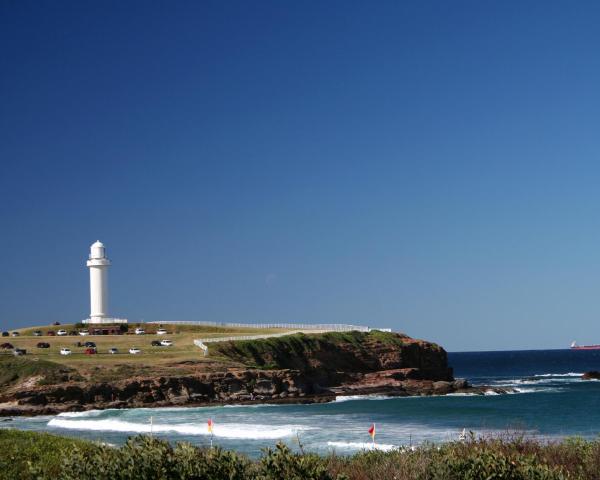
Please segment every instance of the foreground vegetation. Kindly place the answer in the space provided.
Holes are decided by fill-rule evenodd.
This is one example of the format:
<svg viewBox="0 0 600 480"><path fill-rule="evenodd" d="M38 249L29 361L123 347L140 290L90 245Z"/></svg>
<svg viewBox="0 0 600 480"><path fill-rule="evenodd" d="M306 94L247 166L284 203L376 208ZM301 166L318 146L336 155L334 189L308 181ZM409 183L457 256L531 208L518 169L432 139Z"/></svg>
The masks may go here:
<svg viewBox="0 0 600 480"><path fill-rule="evenodd" d="M450 443L437 447L432 445L420 447L414 451L365 452L350 456L320 456L308 453L294 453L283 444L264 451L260 459L252 460L240 454L216 448L199 448L186 443L179 443L174 446L163 440L142 436L131 438L124 446L117 448L86 441L39 433L0 429L0 479L61 479L70 480L181 479L232 480L241 479L264 480L365 480L520 479L547 480L576 479L600 479L600 442L571 439L558 443L542 443L522 438L490 439L471 439L464 443Z"/></svg>

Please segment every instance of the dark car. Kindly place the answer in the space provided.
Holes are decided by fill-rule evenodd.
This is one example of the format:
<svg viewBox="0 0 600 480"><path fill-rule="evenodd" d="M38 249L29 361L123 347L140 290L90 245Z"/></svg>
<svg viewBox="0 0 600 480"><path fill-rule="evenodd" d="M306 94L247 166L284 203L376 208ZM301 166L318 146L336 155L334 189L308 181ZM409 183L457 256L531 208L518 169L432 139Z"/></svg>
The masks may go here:
<svg viewBox="0 0 600 480"><path fill-rule="evenodd" d="M52 324L56 326L60 325L62 324L58 321L57 321Z"/></svg>
<svg viewBox="0 0 600 480"><path fill-rule="evenodd" d="M27 354L26 353L26 349L23 349L17 348L13 350L13 355L18 356Z"/></svg>
<svg viewBox="0 0 600 480"><path fill-rule="evenodd" d="M49 330L47 333L48 336L55 336L56 334L56 332L52 330Z"/></svg>
<svg viewBox="0 0 600 480"><path fill-rule="evenodd" d="M50 348L50 344L46 342L41 342L37 343L37 348Z"/></svg>
<svg viewBox="0 0 600 480"><path fill-rule="evenodd" d="M151 346L161 346L161 342L157 340L153 340L151 343Z"/></svg>
<svg viewBox="0 0 600 480"><path fill-rule="evenodd" d="M0 346L0 348L5 349L12 349L15 347L10 343L2 343Z"/></svg>
<svg viewBox="0 0 600 480"><path fill-rule="evenodd" d="M8 337L10 335L8 331L3 331L2 333L2 337Z"/></svg>
<svg viewBox="0 0 600 480"><path fill-rule="evenodd" d="M95 343L91 341L88 341L84 343L84 346L88 348L96 348L96 344Z"/></svg>
<svg viewBox="0 0 600 480"><path fill-rule="evenodd" d="M69 336L77 336L78 334L79 333L75 330L73 330L69 332Z"/></svg>
<svg viewBox="0 0 600 480"><path fill-rule="evenodd" d="M87 355L92 355L97 353L97 352L96 348L89 347L91 348L86 348L84 352Z"/></svg>

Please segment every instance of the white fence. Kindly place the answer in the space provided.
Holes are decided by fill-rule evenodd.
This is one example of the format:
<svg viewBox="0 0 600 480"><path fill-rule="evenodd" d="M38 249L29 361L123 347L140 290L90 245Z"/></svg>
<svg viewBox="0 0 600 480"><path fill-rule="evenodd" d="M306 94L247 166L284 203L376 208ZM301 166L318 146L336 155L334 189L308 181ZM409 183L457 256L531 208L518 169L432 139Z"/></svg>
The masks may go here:
<svg viewBox="0 0 600 480"><path fill-rule="evenodd" d="M168 320L166 321L151 321L146 323L154 324L173 325L191 325L210 326L228 328L241 328L264 329L277 329L300 330L338 331L353 331L368 332L372 329L366 326L343 324L312 324L290 323L261 323L257 324L251 323L234 323L220 322L198 321L178 321Z"/></svg>
<svg viewBox="0 0 600 480"><path fill-rule="evenodd" d="M286 332L268 334L250 335L242 335L223 337L216 337L197 339L193 341L194 344L203 350L204 356L208 355L208 348L207 343L214 343L231 341L264 339L271 338L280 337L297 334L298 333L324 333L332 331L325 329L321 330L313 329L303 329L299 330L295 330ZM344 330L348 332L353 330Z"/></svg>

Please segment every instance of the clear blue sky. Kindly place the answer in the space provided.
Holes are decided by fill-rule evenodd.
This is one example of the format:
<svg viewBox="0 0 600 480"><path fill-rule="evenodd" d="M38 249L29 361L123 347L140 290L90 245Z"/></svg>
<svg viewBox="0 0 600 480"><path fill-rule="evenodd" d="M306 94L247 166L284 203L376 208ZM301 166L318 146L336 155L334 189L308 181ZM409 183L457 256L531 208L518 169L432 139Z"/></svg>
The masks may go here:
<svg viewBox="0 0 600 480"><path fill-rule="evenodd" d="M600 343L600 4L596 2L265 2L63 2L3 1L0 10L0 328L80 320L89 313L87 255L91 242L102 239L110 256L111 314L136 320L178 319L256 322L344 322L389 327L440 343L450 350L564 347L572 340Z"/></svg>

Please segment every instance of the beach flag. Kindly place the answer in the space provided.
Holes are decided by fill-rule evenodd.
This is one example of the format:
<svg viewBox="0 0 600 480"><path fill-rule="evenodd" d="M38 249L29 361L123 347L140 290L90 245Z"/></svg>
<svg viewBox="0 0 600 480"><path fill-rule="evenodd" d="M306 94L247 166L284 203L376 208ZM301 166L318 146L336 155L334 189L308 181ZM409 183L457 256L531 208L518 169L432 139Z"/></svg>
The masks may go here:
<svg viewBox="0 0 600 480"><path fill-rule="evenodd" d="M376 432L375 424L373 423L369 429L368 432L371 437L373 442L375 438Z"/></svg>
<svg viewBox="0 0 600 480"><path fill-rule="evenodd" d="M211 435L213 432L213 427L214 425L212 419L209 419L207 423L208 429L208 431Z"/></svg>

